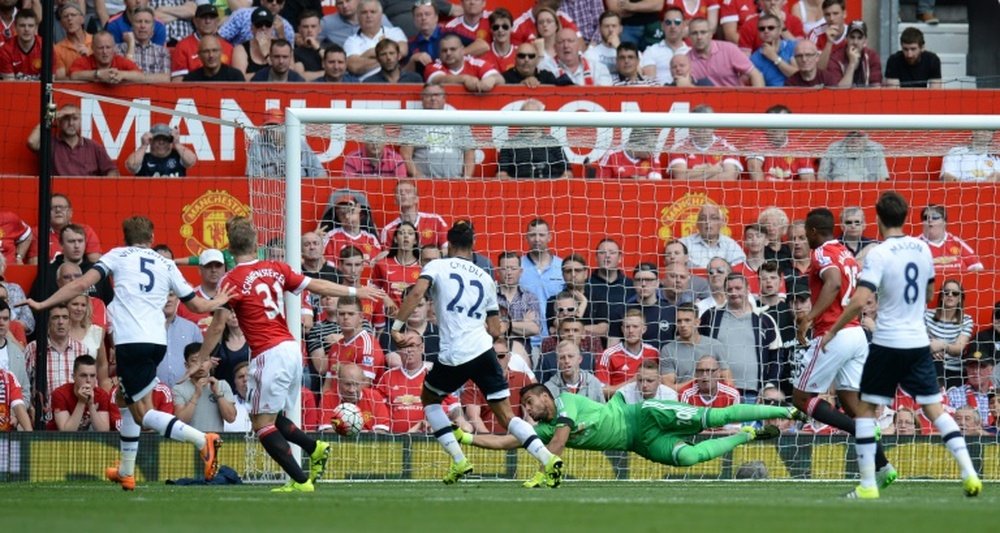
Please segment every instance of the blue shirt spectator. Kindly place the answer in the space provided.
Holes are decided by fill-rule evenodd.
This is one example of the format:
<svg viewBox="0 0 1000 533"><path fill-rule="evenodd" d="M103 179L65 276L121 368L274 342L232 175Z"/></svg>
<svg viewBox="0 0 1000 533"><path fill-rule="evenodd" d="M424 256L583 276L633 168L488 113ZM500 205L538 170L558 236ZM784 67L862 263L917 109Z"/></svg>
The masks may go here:
<svg viewBox="0 0 1000 533"><path fill-rule="evenodd" d="M751 61L754 65L762 74L767 87L781 87L785 85L786 75L782 72L777 64L763 55L759 47L750 57ZM796 42L792 40L780 40L778 48L778 55L784 63L792 64Z"/></svg>
<svg viewBox="0 0 1000 533"><path fill-rule="evenodd" d="M113 36L116 44L124 43L124 33L133 31L131 23L128 19L124 11L116 16L111 18L107 24L105 29ZM165 46L167 41L167 33L166 26L161 22L154 20L154 32L151 41L155 44Z"/></svg>

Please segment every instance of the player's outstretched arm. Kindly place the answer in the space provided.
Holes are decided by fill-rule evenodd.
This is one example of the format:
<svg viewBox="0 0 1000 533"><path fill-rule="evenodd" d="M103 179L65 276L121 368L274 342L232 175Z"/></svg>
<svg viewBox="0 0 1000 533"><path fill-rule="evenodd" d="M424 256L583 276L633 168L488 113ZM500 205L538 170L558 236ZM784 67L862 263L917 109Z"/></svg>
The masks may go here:
<svg viewBox="0 0 1000 533"><path fill-rule="evenodd" d="M430 286L430 283L428 279L421 277L416 282L411 288L402 302L393 321L390 334L394 343L401 347L405 347L416 343L417 339L409 338L404 334L402 330L405 326L406 322L413 311L421 302Z"/></svg>
<svg viewBox="0 0 1000 533"><path fill-rule="evenodd" d="M858 316L872 293L871 289L860 284L856 289L854 294L837 321L825 335L821 340L818 349L823 350L827 343L849 322Z"/></svg>
<svg viewBox="0 0 1000 533"><path fill-rule="evenodd" d="M561 455L566 446L571 430L569 425L561 425L556 427L554 432L552 438L547 445L548 450L555 455Z"/></svg>
<svg viewBox="0 0 1000 533"><path fill-rule="evenodd" d="M195 297L183 302L186 307L193 312L198 314L211 313L226 304L235 293L235 288L231 286L221 287L215 296L211 299L206 299L195 294Z"/></svg>
<svg viewBox="0 0 1000 533"><path fill-rule="evenodd" d="M209 359L221 341L224 333L229 316L230 311L225 308L220 308L215 310L211 323L203 335L202 345L199 351L198 356L199 364L203 363Z"/></svg>
<svg viewBox="0 0 1000 533"><path fill-rule="evenodd" d="M35 312L40 312L50 308L55 305L66 302L77 296L86 292L88 288L100 281L101 277L101 272L94 267L83 274L83 276L60 288L51 296L41 302L37 302L32 299L28 299L16 305L26 305Z"/></svg>
<svg viewBox="0 0 1000 533"><path fill-rule="evenodd" d="M306 288L311 292L324 296L342 297L345 296L356 296L362 299L383 299L387 298L386 293L377 287L369 286L365 286L356 288L347 286L321 279L311 278Z"/></svg>

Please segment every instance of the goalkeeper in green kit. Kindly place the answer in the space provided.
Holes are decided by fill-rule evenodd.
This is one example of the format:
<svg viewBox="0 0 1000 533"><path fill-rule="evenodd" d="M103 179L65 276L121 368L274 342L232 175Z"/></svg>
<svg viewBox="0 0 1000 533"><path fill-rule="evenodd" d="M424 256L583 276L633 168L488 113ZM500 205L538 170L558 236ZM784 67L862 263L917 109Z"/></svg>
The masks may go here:
<svg viewBox="0 0 1000 533"><path fill-rule="evenodd" d="M629 405L620 394L616 394L604 405L582 396L565 392L555 398L543 384L533 384L521 389L521 403L525 412L536 421L535 431L552 453L559 455L565 447L598 451L616 450L631 451L651 461L672 466L691 466L724 455L738 446L756 440L776 438L781 431L771 424L759 429L745 427L735 435L713 438L692 445L687 439L707 428L714 428L733 423L773 419L807 420L806 415L793 407L739 404L724 408L702 408L683 403L660 400L651 400ZM461 443L489 449L515 449L521 443L512 435L472 435L456 428L456 437ZM545 486L545 476L540 473L524 484L525 488Z"/></svg>

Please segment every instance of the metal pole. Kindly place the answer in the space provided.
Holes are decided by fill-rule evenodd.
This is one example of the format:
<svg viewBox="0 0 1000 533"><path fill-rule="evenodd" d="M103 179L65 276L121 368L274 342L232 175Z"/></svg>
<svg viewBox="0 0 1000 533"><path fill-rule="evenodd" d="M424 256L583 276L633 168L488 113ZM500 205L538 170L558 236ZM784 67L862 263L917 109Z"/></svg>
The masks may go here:
<svg viewBox="0 0 1000 533"><path fill-rule="evenodd" d="M47 296L55 292L47 272L52 268L48 259L50 254L49 247L52 161L52 137L51 132L56 110L52 97L53 43L52 39L55 13L54 0L42 0L42 23L41 27L42 45L42 63L40 75L40 139L39 162L38 199L38 269L36 274L42 281L43 295ZM39 428L45 421L45 413L47 382L48 324L48 313L43 311L37 319L35 333L37 343L35 381L34 385L36 414L35 427Z"/></svg>

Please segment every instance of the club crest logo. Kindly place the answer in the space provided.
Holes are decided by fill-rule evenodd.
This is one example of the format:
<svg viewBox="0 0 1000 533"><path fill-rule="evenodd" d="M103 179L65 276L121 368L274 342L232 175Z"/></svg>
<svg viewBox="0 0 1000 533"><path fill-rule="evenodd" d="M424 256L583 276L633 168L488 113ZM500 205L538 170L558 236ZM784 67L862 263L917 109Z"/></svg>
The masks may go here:
<svg viewBox="0 0 1000 533"><path fill-rule="evenodd" d="M660 210L660 227L658 231L659 238L665 242L687 236L698 231L696 226L698 213L702 206L708 204L717 206L724 220L728 220L728 209L711 199L706 193L688 193ZM728 225L723 225L720 231L722 235L731 236L731 231Z"/></svg>
<svg viewBox="0 0 1000 533"><path fill-rule="evenodd" d="M225 190L209 190L182 209L182 224L180 231L189 252L193 255L198 255L207 248L221 249L228 248L228 240L225 228L226 221L233 216L248 216L251 208Z"/></svg>

